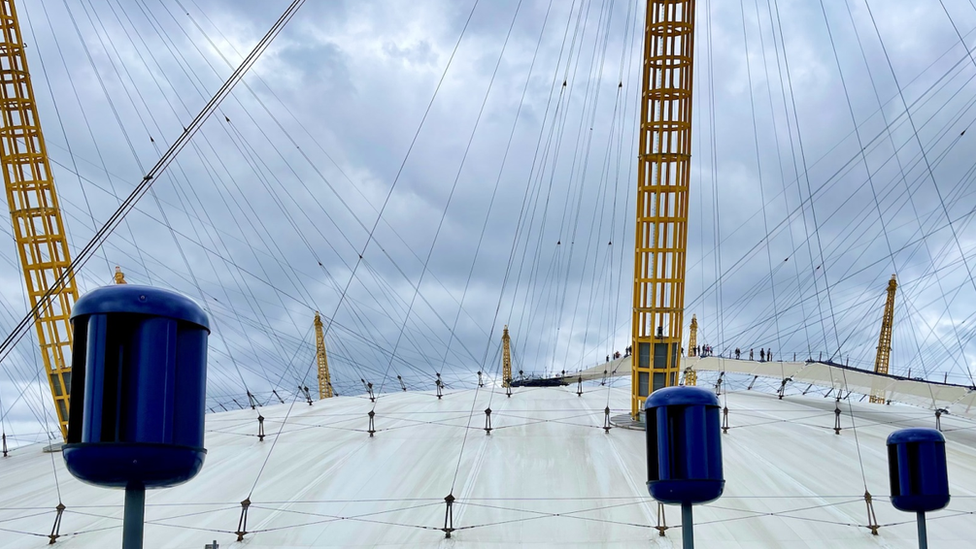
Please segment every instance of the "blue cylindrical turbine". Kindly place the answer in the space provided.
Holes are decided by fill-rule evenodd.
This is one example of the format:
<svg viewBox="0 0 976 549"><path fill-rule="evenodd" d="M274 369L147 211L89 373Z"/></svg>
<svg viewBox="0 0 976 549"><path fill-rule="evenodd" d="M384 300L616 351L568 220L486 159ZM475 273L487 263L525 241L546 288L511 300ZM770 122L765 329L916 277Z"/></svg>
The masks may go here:
<svg viewBox="0 0 976 549"><path fill-rule="evenodd" d="M202 467L205 455L204 432L207 344L210 329L207 315L195 302L179 294L158 288L133 285L115 285L94 289L76 302L71 318L74 336L68 439L62 451L69 473L81 480L98 486L158 488L181 484L196 475Z"/></svg>
<svg viewBox="0 0 976 549"><path fill-rule="evenodd" d="M650 395L645 404L648 477L647 486L652 497L661 502L671 504L695 504L709 502L721 496L725 485L722 462L719 401L714 393L695 387L671 387L657 390Z"/></svg>
<svg viewBox="0 0 976 549"><path fill-rule="evenodd" d="M945 438L938 430L923 428L909 428L896 431L889 435L887 443L892 506L900 510L911 512L925 512L941 509L948 505L950 500L945 443Z"/></svg>

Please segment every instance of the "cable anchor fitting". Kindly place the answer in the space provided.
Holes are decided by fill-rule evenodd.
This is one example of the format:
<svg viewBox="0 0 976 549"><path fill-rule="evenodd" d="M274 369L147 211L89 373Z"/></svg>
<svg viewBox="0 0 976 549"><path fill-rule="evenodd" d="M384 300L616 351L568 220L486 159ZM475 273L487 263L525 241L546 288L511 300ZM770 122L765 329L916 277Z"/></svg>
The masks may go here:
<svg viewBox="0 0 976 549"><path fill-rule="evenodd" d="M439 401L443 396L443 383L441 379L441 374L436 372L435 388L436 386L436 395Z"/></svg>
<svg viewBox="0 0 976 549"><path fill-rule="evenodd" d="M53 545L60 536L60 529L63 512L67 507L60 501L56 508L56 515L52 530L49 536L49 540L48 544Z"/></svg>
<svg viewBox="0 0 976 549"><path fill-rule="evenodd" d="M450 539L453 531L455 530L453 526L453 510L452 506L455 500L454 494L450 494L444 498L446 503L445 520L444 526L441 530L445 532L445 538Z"/></svg>
<svg viewBox="0 0 976 549"><path fill-rule="evenodd" d="M258 418L258 434L259 442L263 442L265 437L264 420L265 418L259 414Z"/></svg>
<svg viewBox="0 0 976 549"><path fill-rule="evenodd" d="M400 375L398 375L397 378L400 384L402 391L405 392L407 391L405 384Z"/></svg>
<svg viewBox="0 0 976 549"><path fill-rule="evenodd" d="M835 421L834 430L836 435L839 435L841 431L841 411L839 408L839 398L835 403L835 411L834 409Z"/></svg>
<svg viewBox="0 0 976 549"><path fill-rule="evenodd" d="M491 414L492 411L490 407L485 409L485 425L484 430L486 431L486 435L490 435L491 431L492 431Z"/></svg>
<svg viewBox="0 0 976 549"><path fill-rule="evenodd" d="M239 542L244 540L244 536L248 533L246 529L247 525L247 515L249 507L251 503L250 499L247 498L241 502L242 510L239 520L238 528L236 532L237 536L237 541Z"/></svg>
<svg viewBox="0 0 976 549"><path fill-rule="evenodd" d="M872 495L866 490L864 494L864 499L865 499L868 517L868 523L866 526L871 532L875 536L879 535L878 531L881 527L878 523L873 507Z"/></svg>
<svg viewBox="0 0 976 549"><path fill-rule="evenodd" d="M665 510L664 504L659 502L658 505L658 521L657 526L653 527L658 531L660 537L664 537L666 532L669 528L666 523L666 519Z"/></svg>
<svg viewBox="0 0 976 549"><path fill-rule="evenodd" d="M728 414L729 410L726 405L723 409L722 430L723 434L728 434L729 427Z"/></svg>
<svg viewBox="0 0 976 549"><path fill-rule="evenodd" d="M580 375L578 378L577 397L581 397L583 393L582 388L582 378Z"/></svg>
<svg viewBox="0 0 976 549"><path fill-rule="evenodd" d="M605 415L605 419L603 429L607 435L611 431L610 414L610 409L608 405L604 411Z"/></svg>
<svg viewBox="0 0 976 549"><path fill-rule="evenodd" d="M372 409L368 413L368 432L370 437L373 437L376 431L374 424L374 419L375 413Z"/></svg>
<svg viewBox="0 0 976 549"><path fill-rule="evenodd" d="M303 392L305 396L307 402L310 407L313 403L311 398L310 395L308 387L300 385L299 390Z"/></svg>

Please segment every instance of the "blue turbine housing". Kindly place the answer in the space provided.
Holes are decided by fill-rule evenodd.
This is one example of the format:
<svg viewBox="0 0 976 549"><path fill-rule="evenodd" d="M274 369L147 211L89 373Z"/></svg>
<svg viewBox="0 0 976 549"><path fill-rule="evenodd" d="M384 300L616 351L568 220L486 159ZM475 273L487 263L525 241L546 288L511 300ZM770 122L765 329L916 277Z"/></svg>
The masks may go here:
<svg viewBox="0 0 976 549"><path fill-rule="evenodd" d="M132 485L153 488L169 487L185 482L200 472L205 458L204 435L207 341L210 332L208 316L196 303L184 296L167 290L135 285L115 285L95 289L77 301L71 317L73 333L71 393L67 442L62 451L67 469L76 478L95 485L122 488Z"/></svg>
<svg viewBox="0 0 976 549"><path fill-rule="evenodd" d="M887 439L888 458L892 505L899 510L913 512L923 512L941 509L948 505L950 500L944 435L937 430L921 428L909 428L893 432Z"/></svg>
<svg viewBox="0 0 976 549"><path fill-rule="evenodd" d="M658 501L669 504L704 503L721 497L725 484L722 461L719 404L717 397L711 392L695 387L670 387L654 391L645 402L648 477L647 486L651 496Z"/></svg>

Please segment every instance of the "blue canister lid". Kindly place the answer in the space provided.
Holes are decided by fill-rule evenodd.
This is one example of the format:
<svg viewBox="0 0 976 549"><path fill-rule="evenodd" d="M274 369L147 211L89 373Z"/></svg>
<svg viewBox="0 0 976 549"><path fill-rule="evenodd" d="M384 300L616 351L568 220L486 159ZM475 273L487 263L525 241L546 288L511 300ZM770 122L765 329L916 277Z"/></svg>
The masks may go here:
<svg viewBox="0 0 976 549"><path fill-rule="evenodd" d="M887 445L896 445L909 443L928 442L945 443L945 439L941 432L937 430L925 428L906 428L894 432L889 435L887 439Z"/></svg>
<svg viewBox="0 0 976 549"><path fill-rule="evenodd" d="M645 403L645 410L668 406L686 406L691 405L714 406L719 406L719 402L714 392L697 387L685 386L670 387L662 388L655 391L648 397Z"/></svg>
<svg viewBox="0 0 976 549"><path fill-rule="evenodd" d="M197 303L183 295L169 290L148 286L121 284L100 287L88 292L77 301L72 310L71 319L86 315L119 313L138 314L170 318L195 324L210 332L209 319L207 314Z"/></svg>

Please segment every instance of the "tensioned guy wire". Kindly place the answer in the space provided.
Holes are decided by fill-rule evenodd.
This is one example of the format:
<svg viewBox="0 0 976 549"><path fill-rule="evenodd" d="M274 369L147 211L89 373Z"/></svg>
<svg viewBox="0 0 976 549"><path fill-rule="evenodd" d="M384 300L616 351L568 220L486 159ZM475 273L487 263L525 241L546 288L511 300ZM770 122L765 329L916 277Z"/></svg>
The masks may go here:
<svg viewBox="0 0 976 549"><path fill-rule="evenodd" d="M149 171L142 180L72 261L60 277L53 282L51 286L0 345L0 361L4 360L9 354L14 346L27 332L38 312L47 305L52 296L75 272L79 271L145 194L158 177L164 172L216 109L275 39L304 3L304 0L294 0L290 5L204 107L190 123L179 137Z"/></svg>

